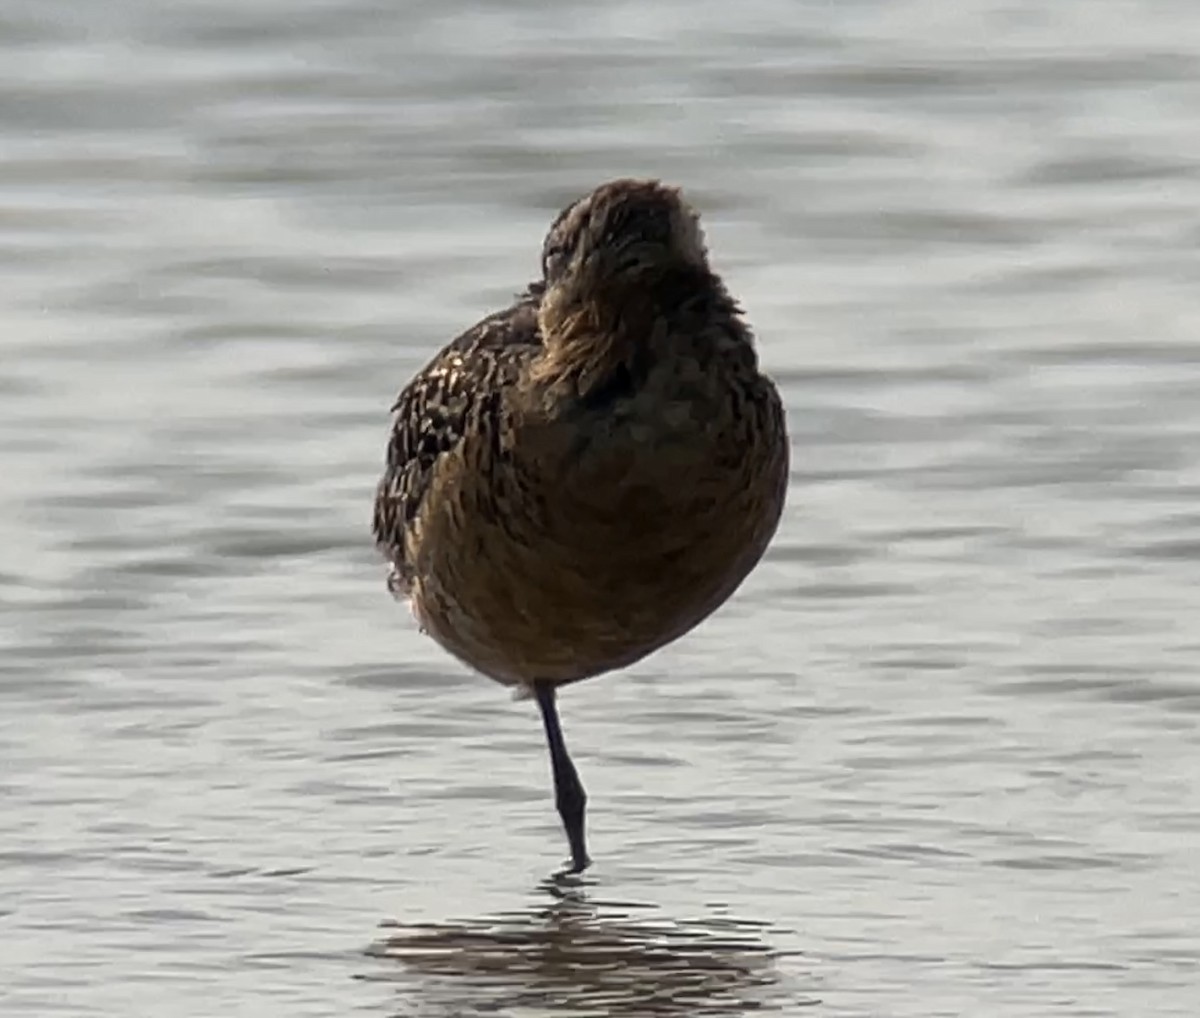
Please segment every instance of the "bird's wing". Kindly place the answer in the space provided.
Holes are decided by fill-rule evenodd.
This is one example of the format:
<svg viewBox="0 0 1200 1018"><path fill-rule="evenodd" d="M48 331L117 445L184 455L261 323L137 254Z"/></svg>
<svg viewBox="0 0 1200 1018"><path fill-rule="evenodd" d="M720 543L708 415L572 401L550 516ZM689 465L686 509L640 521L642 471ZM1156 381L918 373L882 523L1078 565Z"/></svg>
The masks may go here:
<svg viewBox="0 0 1200 1018"><path fill-rule="evenodd" d="M412 580L405 552L405 532L417 515L439 459L456 449L469 429L496 429L497 422L483 419L500 414L500 393L506 383L511 383L524 360L536 354L542 344L536 317L541 288L532 287L511 306L484 319L450 342L403 388L392 407L392 424L384 474L377 488L372 526L376 544L393 564L392 589L404 592Z"/></svg>

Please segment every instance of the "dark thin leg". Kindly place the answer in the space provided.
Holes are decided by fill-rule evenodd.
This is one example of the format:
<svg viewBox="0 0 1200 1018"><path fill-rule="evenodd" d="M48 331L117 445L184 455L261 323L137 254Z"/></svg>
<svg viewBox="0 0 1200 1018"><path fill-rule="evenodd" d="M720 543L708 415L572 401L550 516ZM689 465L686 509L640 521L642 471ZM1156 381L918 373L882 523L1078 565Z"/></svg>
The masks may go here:
<svg viewBox="0 0 1200 1018"><path fill-rule="evenodd" d="M571 872L582 872L590 863L585 847L584 826L586 803L586 794L565 746L557 714L555 687L550 683L535 683L536 698L542 715L551 758L555 790L556 805L566 831L572 858Z"/></svg>

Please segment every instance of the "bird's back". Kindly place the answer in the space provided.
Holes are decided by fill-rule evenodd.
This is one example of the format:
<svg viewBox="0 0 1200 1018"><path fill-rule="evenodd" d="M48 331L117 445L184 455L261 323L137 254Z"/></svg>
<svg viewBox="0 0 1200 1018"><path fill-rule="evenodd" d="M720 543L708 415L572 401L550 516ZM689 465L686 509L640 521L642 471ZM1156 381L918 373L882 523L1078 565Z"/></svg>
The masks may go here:
<svg viewBox="0 0 1200 1018"><path fill-rule="evenodd" d="M523 367L542 351L537 315L540 286L529 287L510 307L490 315L451 341L401 390L392 406L392 421L384 473L377 487L373 518L373 532L377 545L391 563L389 586L396 595L409 596L413 579L411 543L421 507L437 464L460 445L467 434L485 434L498 426L501 394L517 380Z"/></svg>

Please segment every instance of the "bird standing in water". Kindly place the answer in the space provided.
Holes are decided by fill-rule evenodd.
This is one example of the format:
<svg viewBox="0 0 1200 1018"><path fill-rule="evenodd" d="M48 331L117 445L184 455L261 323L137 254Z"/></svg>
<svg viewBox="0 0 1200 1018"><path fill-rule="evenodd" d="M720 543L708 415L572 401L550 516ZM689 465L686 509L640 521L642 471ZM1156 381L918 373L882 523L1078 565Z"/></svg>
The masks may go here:
<svg viewBox="0 0 1200 1018"><path fill-rule="evenodd" d="M784 505L789 456L784 412L775 386L760 372L750 331L720 279L711 269L698 217L675 189L654 181L622 179L603 184L559 213L543 242L542 275L509 308L487 317L447 345L399 394L372 523L376 542L390 563L389 588L408 600L422 628L465 665L537 698L549 746L557 805L569 842L572 872L589 865L584 833L586 795L564 744L556 707L556 691L566 684L630 665L690 630L727 600L758 562L775 532Z"/></svg>

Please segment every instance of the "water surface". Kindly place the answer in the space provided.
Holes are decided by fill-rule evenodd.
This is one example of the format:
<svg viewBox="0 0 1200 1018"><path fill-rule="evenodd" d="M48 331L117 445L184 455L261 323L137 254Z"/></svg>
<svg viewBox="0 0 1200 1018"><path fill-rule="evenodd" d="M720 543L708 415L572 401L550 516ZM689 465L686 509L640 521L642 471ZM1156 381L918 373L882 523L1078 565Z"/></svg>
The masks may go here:
<svg viewBox="0 0 1200 1018"><path fill-rule="evenodd" d="M389 5L375 1L51 3L0 8L0 791L0 1003L5 1016L515 1015L1192 1016L1200 980L1200 398L1200 122L1200 9L1185 3L857 3ZM565 730L590 794L593 869L581 888L544 882L564 854L536 712L449 661L387 596L367 528L392 395L439 344L517 291L534 272L543 229L560 206L604 177L649 172L682 184L704 214L715 261L747 308L789 408L795 459L789 510L772 553L730 606L691 636L626 673L572 688L562 699Z"/></svg>

